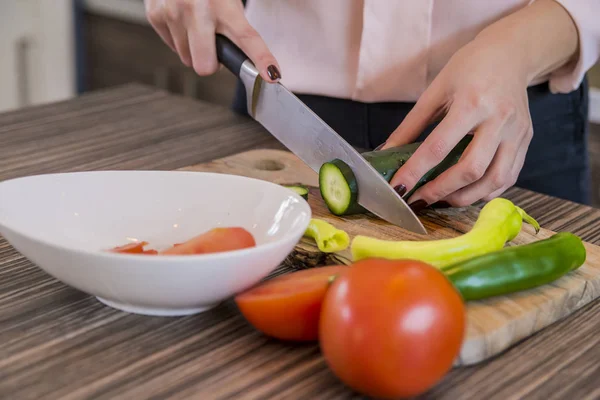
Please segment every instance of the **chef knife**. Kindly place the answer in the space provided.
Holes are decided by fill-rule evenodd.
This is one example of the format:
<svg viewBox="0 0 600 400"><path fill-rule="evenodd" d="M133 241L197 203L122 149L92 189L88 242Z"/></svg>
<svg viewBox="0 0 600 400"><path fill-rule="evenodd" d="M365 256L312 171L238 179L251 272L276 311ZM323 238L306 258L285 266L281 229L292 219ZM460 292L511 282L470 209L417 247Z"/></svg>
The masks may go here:
<svg viewBox="0 0 600 400"><path fill-rule="evenodd" d="M312 169L317 172L323 164L337 158L345 162L352 170L357 181L358 191L358 203L366 209L388 222L414 232L426 234L426 230L420 221L403 199L398 195L387 181L347 142L330 127L296 96L279 83L264 82L253 63L236 45L223 35L216 34L216 49L219 62L239 78L245 87L248 113L253 118Z"/></svg>

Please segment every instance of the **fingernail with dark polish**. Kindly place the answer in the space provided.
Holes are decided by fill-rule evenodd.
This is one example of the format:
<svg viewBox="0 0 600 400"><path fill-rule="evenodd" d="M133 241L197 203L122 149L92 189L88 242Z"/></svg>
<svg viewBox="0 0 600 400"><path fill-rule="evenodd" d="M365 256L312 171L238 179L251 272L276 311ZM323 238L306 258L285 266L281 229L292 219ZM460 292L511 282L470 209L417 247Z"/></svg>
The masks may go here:
<svg viewBox="0 0 600 400"><path fill-rule="evenodd" d="M406 192L406 186L404 184L400 184L400 185L394 187L394 189L398 194L399 196L403 196Z"/></svg>
<svg viewBox="0 0 600 400"><path fill-rule="evenodd" d="M409 206L413 211L413 212L417 213L422 210L427 206L427 202L425 200L421 199L409 204Z"/></svg>
<svg viewBox="0 0 600 400"><path fill-rule="evenodd" d="M270 79L274 81L276 80L281 79L281 75L278 69L275 65L269 65L267 69L267 73Z"/></svg>
<svg viewBox="0 0 600 400"><path fill-rule="evenodd" d="M452 206L451 204L445 201L440 201L435 203L431 206L434 208L451 208Z"/></svg>

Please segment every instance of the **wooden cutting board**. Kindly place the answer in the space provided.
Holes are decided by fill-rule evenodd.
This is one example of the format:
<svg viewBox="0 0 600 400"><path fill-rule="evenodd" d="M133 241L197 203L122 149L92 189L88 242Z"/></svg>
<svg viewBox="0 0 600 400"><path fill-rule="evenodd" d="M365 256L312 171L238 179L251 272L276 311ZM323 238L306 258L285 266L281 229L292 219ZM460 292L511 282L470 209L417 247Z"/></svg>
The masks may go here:
<svg viewBox="0 0 600 400"><path fill-rule="evenodd" d="M587 243L587 262L576 271L548 285L527 291L480 301L469 302L467 306L468 324L465 339L456 365L470 365L480 362L500 353L512 345L564 317L593 300L600 295L600 247ZM184 170L203 171L241 175L283 184L302 183L311 187L309 201L314 217L323 219L344 230L352 237L359 234L385 239L404 240L427 240L454 237L470 230L478 215L478 209L473 207L429 211L421 218L430 235L423 236L410 232L368 215L359 215L340 218L329 213L318 191L318 175L291 153L278 150L254 150L195 166L184 168ZM349 251L333 255L321 255L309 239L303 239L294 253L286 262L297 268L308 267L339 262L350 263ZM543 229L536 235L532 227L524 224L521 233L511 244L524 244L551 236L554 232Z"/></svg>

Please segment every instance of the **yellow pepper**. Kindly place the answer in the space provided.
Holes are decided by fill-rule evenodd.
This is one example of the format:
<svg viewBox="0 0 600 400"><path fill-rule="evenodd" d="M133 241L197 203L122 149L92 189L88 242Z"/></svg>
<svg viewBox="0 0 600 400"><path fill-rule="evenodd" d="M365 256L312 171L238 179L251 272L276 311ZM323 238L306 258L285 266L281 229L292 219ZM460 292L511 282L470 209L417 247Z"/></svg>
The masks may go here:
<svg viewBox="0 0 600 400"><path fill-rule="evenodd" d="M309 237L314 239L320 251L327 253L335 252L344 250L348 247L350 242L349 235L344 231L336 228L332 225L325 221L313 218L310 221L304 236Z"/></svg>
<svg viewBox="0 0 600 400"><path fill-rule="evenodd" d="M502 249L507 242L515 238L521 230L523 221L532 225L537 233L540 228L539 224L523 210L504 198L495 198L483 207L473 228L466 234L450 239L423 241L398 241L384 240L363 236L356 236L352 242L351 249L353 260L356 261L367 258L410 259L426 262L439 268L477 256Z"/></svg>

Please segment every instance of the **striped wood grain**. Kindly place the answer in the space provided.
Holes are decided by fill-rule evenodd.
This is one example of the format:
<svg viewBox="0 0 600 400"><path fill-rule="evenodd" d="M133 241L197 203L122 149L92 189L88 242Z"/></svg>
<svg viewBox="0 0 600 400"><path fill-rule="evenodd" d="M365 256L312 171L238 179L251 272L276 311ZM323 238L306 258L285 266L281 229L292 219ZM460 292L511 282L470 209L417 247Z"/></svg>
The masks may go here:
<svg viewBox="0 0 600 400"><path fill-rule="evenodd" d="M155 399L343 399L359 397L340 384L327 368L315 345L294 346L267 339L253 331L229 302L205 314L177 319L152 318L125 314L103 306L91 297L57 282L27 261L0 237L0 399ZM176 169L255 148L281 147L254 122L238 117L221 108L172 96L141 86L133 85L95 93L70 101L0 114L0 179L47 172L102 169ZM600 305L595 301L508 350L496 358L473 367L455 369L422 398L472 399L508 399L512 398L579 399L600 397ZM547 229L572 231L592 243L600 244L600 211L514 188L506 196L528 209Z"/></svg>

